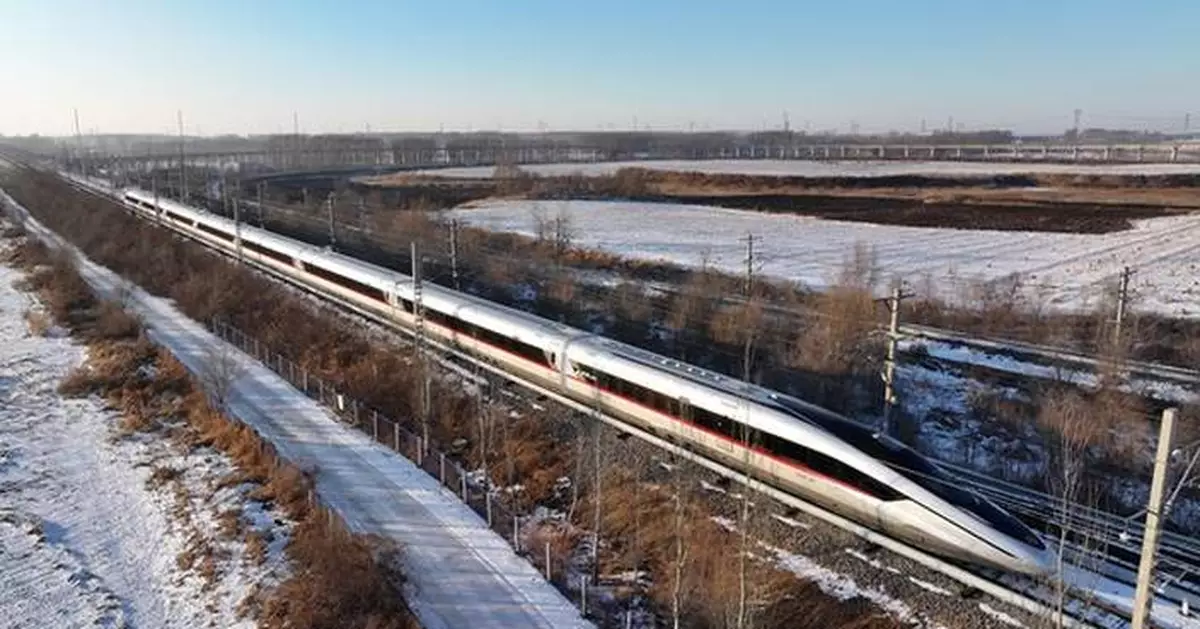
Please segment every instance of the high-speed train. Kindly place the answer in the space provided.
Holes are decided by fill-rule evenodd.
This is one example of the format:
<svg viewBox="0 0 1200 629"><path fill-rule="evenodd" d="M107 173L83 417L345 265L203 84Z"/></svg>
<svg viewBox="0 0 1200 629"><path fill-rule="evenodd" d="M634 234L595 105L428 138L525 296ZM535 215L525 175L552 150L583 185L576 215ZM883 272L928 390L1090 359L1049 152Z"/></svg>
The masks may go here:
<svg viewBox="0 0 1200 629"><path fill-rule="evenodd" d="M1035 532L988 501L958 487L952 477L907 446L818 406L616 341L436 285L422 286L421 305L427 335L492 363L509 372L723 464L893 538L956 561L1025 574L1047 574L1053 567L1053 552ZM412 277L156 196L140 189L124 189L117 193L130 211L322 294L335 296L374 316L408 328L416 324Z"/></svg>

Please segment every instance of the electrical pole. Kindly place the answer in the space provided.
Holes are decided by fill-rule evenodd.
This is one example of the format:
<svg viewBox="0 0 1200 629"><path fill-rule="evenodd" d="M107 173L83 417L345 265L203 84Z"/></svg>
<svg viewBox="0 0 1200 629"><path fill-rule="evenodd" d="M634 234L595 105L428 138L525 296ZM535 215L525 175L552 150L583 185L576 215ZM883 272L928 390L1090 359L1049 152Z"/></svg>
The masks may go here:
<svg viewBox="0 0 1200 629"><path fill-rule="evenodd" d="M1160 519L1177 410L1170 407L1163 412L1151 490L1146 517L1146 523L1133 607L1132 629L1145 629L1150 626L1149 617L1153 587L1153 577L1160 526Z"/></svg>
<svg viewBox="0 0 1200 629"><path fill-rule="evenodd" d="M451 219L450 226L450 237L449 242L450 248L451 266L452 280L455 290L460 290L459 274L458 267L458 238L459 224L457 219Z"/></svg>
<svg viewBox="0 0 1200 629"><path fill-rule="evenodd" d="M1131 267L1125 266L1122 270L1119 282L1117 298L1117 302L1113 333L1113 344L1114 350L1120 347L1122 334L1122 329L1126 313L1127 304L1129 296L1129 287L1132 271Z"/></svg>
<svg viewBox="0 0 1200 629"><path fill-rule="evenodd" d="M328 227L330 242L329 246L331 250L334 250L336 246L335 219L334 208L334 192L330 192L327 196L326 205L328 220Z"/></svg>
<svg viewBox="0 0 1200 629"><path fill-rule="evenodd" d="M293 111L293 139L292 162L293 169L299 165L300 149L300 135L298 121L298 115L296 111Z"/></svg>
<svg viewBox="0 0 1200 629"><path fill-rule="evenodd" d="M154 207L155 217L160 227L162 223L161 214L161 210L159 200L159 194L157 182L157 171L154 171L152 175L152 188L154 199Z"/></svg>
<svg viewBox="0 0 1200 629"><path fill-rule="evenodd" d="M237 194L233 195L232 204L232 209L233 219L235 223L235 244L237 252L237 257L239 264L243 262L243 254L240 215L240 205L241 185L239 180L237 188Z"/></svg>
<svg viewBox="0 0 1200 629"><path fill-rule="evenodd" d="M261 229L264 224L263 220L264 208L265 182L260 181L257 185L257 214L259 226Z"/></svg>
<svg viewBox="0 0 1200 629"><path fill-rule="evenodd" d="M413 290L413 312L415 320L415 338L416 352L422 383L420 414L422 429L422 438L421 445L418 451L418 466L422 462L429 443L429 427L430 381L426 366L424 343L425 339L422 286L421 261L418 243L414 240L411 244L411 258Z"/></svg>
<svg viewBox="0 0 1200 629"><path fill-rule="evenodd" d="M895 373L897 345L900 338L899 329L899 317L902 295L900 287L898 283L893 289L891 296L887 300L889 311L889 323L886 356L884 368L883 379L885 385L883 422L882 429L883 434L891 436L893 431L892 424L892 414L896 402L895 387Z"/></svg>
<svg viewBox="0 0 1200 629"><path fill-rule="evenodd" d="M180 162L180 193L179 198L181 203L186 203L186 188L187 190L185 163L185 146L183 120L181 110L177 110L177 117L179 137L180 142L179 146Z"/></svg>
<svg viewBox="0 0 1200 629"><path fill-rule="evenodd" d="M86 177L86 169L84 159L84 150L82 136L80 128L79 117L77 108L73 109L75 131L79 153L78 156L78 163L80 174Z"/></svg>

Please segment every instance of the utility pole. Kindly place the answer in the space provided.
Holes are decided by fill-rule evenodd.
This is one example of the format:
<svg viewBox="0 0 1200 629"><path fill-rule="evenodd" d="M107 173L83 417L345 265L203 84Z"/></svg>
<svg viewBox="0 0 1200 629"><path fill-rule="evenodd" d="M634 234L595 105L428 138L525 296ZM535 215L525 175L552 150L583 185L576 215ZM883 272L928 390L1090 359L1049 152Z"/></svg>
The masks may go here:
<svg viewBox="0 0 1200 629"><path fill-rule="evenodd" d="M415 320L415 333L416 357L418 361L422 382L420 413L422 428L422 439L421 446L418 450L418 465L422 462L429 443L430 381L427 369L425 353L425 334L424 325L421 262L419 247L417 241L412 241L411 246L411 258L413 290L413 312Z"/></svg>
<svg viewBox="0 0 1200 629"><path fill-rule="evenodd" d="M890 297L886 300L889 311L889 323L886 356L884 368L883 379L885 385L884 398L884 407L882 431L885 435L891 436L893 432L892 421L893 410L897 400L895 393L895 374L897 347L900 336L899 331L900 309L903 296L899 283L893 289Z"/></svg>
<svg viewBox="0 0 1200 629"><path fill-rule="evenodd" d="M186 203L187 189L185 163L185 146L183 120L181 110L177 110L177 117L179 137L180 142L179 146L180 162L180 193L179 198L181 203Z"/></svg>
<svg viewBox="0 0 1200 629"><path fill-rule="evenodd" d="M1158 538L1160 531L1160 520L1167 474L1177 410L1172 407L1163 411L1151 489L1146 517L1146 523L1133 607L1132 629L1145 629L1150 626L1149 621Z"/></svg>
<svg viewBox="0 0 1200 629"><path fill-rule="evenodd" d="M1119 282L1117 298L1117 302L1113 333L1113 344L1114 350L1119 349L1121 342L1123 325L1126 313L1128 298L1129 300L1129 287L1132 271L1131 267L1125 266L1122 270Z"/></svg>
<svg viewBox="0 0 1200 629"><path fill-rule="evenodd" d="M300 134L298 122L298 115L296 111L293 111L293 139L292 162L293 169L299 165L300 149Z"/></svg>
<svg viewBox="0 0 1200 629"><path fill-rule="evenodd" d="M330 242L329 246L331 250L334 250L336 246L335 219L334 210L334 201L335 193L331 191L327 196L326 201L326 205L328 220L328 227Z"/></svg>
<svg viewBox="0 0 1200 629"><path fill-rule="evenodd" d="M265 182L260 181L257 185L257 214L259 227L262 228L264 224L263 222L265 187Z"/></svg>
<svg viewBox="0 0 1200 629"><path fill-rule="evenodd" d="M73 109L75 131L77 142L78 152L78 164L81 175L86 176L86 169L84 159L84 149L77 108Z"/></svg>
<svg viewBox="0 0 1200 629"><path fill-rule="evenodd" d="M746 238L747 252L745 263L744 293L745 301L745 314L749 315L754 293L755 265L756 261L754 248L755 240L753 233L748 233ZM755 330L749 329L749 321L746 321L747 326L743 352L743 377L748 383L750 380L754 334Z"/></svg>
<svg viewBox="0 0 1200 629"><path fill-rule="evenodd" d="M755 256L754 244L755 240L753 233L748 233L746 238L747 248L747 255L745 261L744 294L747 299L751 297L753 293L754 270Z"/></svg>
<svg viewBox="0 0 1200 629"><path fill-rule="evenodd" d="M161 211L159 199L159 194L157 182L157 171L153 171L152 177L152 188L154 199L154 209L155 217L160 227L162 223L161 215Z"/></svg>
<svg viewBox="0 0 1200 629"><path fill-rule="evenodd" d="M235 223L235 244L237 252L237 258L240 265L244 261L242 243L240 215L240 207L241 185L239 180L237 187L237 194L233 195L232 204L232 209L233 219Z"/></svg>
<svg viewBox="0 0 1200 629"><path fill-rule="evenodd" d="M449 242L450 248L451 266L452 280L455 290L460 290L460 286L458 266L458 240L459 224L457 219L451 219L450 224Z"/></svg>

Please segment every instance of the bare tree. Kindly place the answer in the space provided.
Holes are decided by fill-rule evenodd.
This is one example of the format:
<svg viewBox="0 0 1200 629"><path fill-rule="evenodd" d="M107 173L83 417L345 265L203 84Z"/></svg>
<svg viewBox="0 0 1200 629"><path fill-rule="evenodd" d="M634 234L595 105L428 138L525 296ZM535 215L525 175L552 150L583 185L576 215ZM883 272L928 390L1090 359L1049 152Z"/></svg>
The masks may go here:
<svg viewBox="0 0 1200 629"><path fill-rule="evenodd" d="M1047 399L1040 412L1039 423L1043 430L1049 432L1050 454L1047 464L1047 487L1057 499L1058 536L1055 574L1051 585L1055 596L1053 617L1048 619L1050 626L1059 627L1065 614L1070 589L1065 580L1067 568L1087 562L1090 556L1097 552L1097 541L1090 531L1076 529L1073 523L1079 502L1084 498L1089 449L1098 440L1098 432L1092 424L1093 414L1086 400L1077 392L1070 391Z"/></svg>
<svg viewBox="0 0 1200 629"><path fill-rule="evenodd" d="M691 483L681 468L682 460L673 453L671 460L673 467L671 471L672 479L673 521L672 533L674 549L671 599L672 603L671 612L673 629L680 629L684 602L684 575L688 566L690 549L688 543L691 532L691 518L687 515L686 507L689 503Z"/></svg>
<svg viewBox="0 0 1200 629"><path fill-rule="evenodd" d="M233 350L230 346L224 343L217 343L206 350L204 363L201 374L201 384L208 395L213 406L223 412L228 410L227 405L232 387L241 373L241 369Z"/></svg>
<svg viewBox="0 0 1200 629"><path fill-rule="evenodd" d="M563 256L570 250L576 235L573 218L566 204L561 204L558 211L553 220L553 243L555 260L560 263Z"/></svg>
<svg viewBox="0 0 1200 629"><path fill-rule="evenodd" d="M533 231L535 238L538 243L543 243L551 238L553 222L547 217L543 208L535 205L530 212L532 221Z"/></svg>

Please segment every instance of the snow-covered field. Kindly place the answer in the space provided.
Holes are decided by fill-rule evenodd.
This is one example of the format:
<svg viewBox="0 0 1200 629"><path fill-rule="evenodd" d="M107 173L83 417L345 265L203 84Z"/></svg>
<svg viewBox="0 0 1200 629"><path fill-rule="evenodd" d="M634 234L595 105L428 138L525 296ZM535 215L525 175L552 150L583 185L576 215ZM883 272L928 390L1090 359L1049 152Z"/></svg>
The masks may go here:
<svg viewBox="0 0 1200 629"><path fill-rule="evenodd" d="M589 176L611 175L622 168L635 167L666 171L767 176L819 177L877 177L903 175L945 176L982 176L1028 174L1156 175L1181 174L1200 174L1200 163L1152 164L1067 164L1033 163L918 161L907 162L893 161L718 160L663 160L596 163L569 163L520 166L521 170L544 176L559 176L577 174ZM417 171L413 174L453 178L491 178L496 168L488 167L460 167Z"/></svg>
<svg viewBox="0 0 1200 629"><path fill-rule="evenodd" d="M875 251L883 286L898 276L914 290L952 300L964 297L980 282L1020 274L1025 296L1033 303L1063 309L1094 307L1107 287L1127 264L1135 270L1132 283L1137 308L1185 317L1200 317L1200 214L1137 221L1132 230L1098 235L958 230L880 225L693 205L594 201L493 201L454 210L449 214L476 227L534 235L536 216L569 216L577 246L600 249L638 259L663 260L695 267L705 262L736 275L745 271L746 234L753 234L761 273L818 287L830 284L860 243Z"/></svg>
<svg viewBox="0 0 1200 629"><path fill-rule="evenodd" d="M229 460L208 448L181 454L160 436L112 437L117 415L97 399L65 399L55 390L62 377L82 362L86 351L53 327L48 337L30 334L23 313L37 307L30 297L12 287L20 273L0 266L0 441L0 627L254 627L252 619L238 619L237 608L254 583L269 586L287 567L282 551L287 535L272 513L248 499L240 486L211 491L214 483L232 470ZM253 527L273 536L263 565L247 559L241 540L218 540L218 514L233 509ZM217 579L210 589L198 572L181 569L176 558L187 549L194 533L212 542L216 557ZM175 485L147 486L154 469L179 470ZM187 505L177 504L186 495Z"/></svg>

